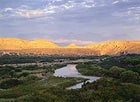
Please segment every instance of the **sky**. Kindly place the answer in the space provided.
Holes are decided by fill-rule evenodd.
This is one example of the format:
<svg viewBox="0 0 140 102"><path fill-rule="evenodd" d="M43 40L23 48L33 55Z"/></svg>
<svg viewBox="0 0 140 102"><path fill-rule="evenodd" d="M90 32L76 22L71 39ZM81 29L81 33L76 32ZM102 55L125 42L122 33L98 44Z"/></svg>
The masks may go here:
<svg viewBox="0 0 140 102"><path fill-rule="evenodd" d="M140 0L0 0L0 37L13 37L25 39L29 40L40 39L46 39L58 44L64 44L75 43L78 45L85 45L97 42L112 40L140 40Z"/></svg>

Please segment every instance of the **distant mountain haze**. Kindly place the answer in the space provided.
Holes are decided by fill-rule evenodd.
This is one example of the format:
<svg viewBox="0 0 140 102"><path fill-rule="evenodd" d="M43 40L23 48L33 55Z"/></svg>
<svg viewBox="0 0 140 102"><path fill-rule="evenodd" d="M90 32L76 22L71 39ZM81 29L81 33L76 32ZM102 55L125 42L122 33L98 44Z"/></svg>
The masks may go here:
<svg viewBox="0 0 140 102"><path fill-rule="evenodd" d="M140 54L140 41L127 41L123 40L114 41L110 41L98 43L96 43L84 46L78 46L73 43L67 46L59 46L56 44L47 40L26 40L15 38L0 38L0 51L3 52L12 53L10 52L19 53L24 53L29 54L27 53L38 54L46 54L51 55L55 54L60 55L116 55L120 54L133 53Z"/></svg>
<svg viewBox="0 0 140 102"><path fill-rule="evenodd" d="M67 46L64 47L66 48L82 48L82 46L77 46L76 44L72 43Z"/></svg>

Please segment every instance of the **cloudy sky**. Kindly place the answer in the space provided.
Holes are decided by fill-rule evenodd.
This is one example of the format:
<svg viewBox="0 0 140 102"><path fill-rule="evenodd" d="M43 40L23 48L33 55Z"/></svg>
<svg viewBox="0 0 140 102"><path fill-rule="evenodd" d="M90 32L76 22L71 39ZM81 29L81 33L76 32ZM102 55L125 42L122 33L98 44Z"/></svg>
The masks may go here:
<svg viewBox="0 0 140 102"><path fill-rule="evenodd" d="M110 40L140 40L140 0L0 0L0 37L14 37L32 40L35 39L47 39L53 41L53 42L62 44L75 43L79 45L89 44L95 42Z"/></svg>

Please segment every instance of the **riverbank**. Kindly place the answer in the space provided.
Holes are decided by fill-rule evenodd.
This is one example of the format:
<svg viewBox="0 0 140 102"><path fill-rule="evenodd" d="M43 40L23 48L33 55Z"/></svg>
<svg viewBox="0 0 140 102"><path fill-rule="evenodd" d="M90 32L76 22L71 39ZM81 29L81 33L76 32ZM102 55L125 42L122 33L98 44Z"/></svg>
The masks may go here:
<svg viewBox="0 0 140 102"><path fill-rule="evenodd" d="M66 59L68 60L64 59L66 60L61 61L63 60L58 60L51 62L40 62L32 63L28 63L14 64L6 64L0 65L1 66L11 66L16 67L23 66L36 65L42 67L46 66L46 67L55 65L60 64L66 64L75 63L79 63L86 62L93 61L95 60L88 59L82 59L74 60L70 60ZM96 60L98 59L94 59Z"/></svg>
<svg viewBox="0 0 140 102"><path fill-rule="evenodd" d="M79 73L77 69L76 68L76 64L69 64L66 66L55 70L55 71L53 75L57 77L65 77L63 78L71 77L78 78L82 78L85 80L83 82L79 82L75 85L67 87L66 89L75 89L82 88L82 85L88 82L90 83L95 81L99 79L101 77L91 76L85 76Z"/></svg>

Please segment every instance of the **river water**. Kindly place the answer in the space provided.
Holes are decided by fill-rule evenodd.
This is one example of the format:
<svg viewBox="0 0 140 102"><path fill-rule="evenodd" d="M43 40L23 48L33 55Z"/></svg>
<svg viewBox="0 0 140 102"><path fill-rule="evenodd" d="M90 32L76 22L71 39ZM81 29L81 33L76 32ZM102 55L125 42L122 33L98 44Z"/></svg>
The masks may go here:
<svg viewBox="0 0 140 102"><path fill-rule="evenodd" d="M74 64L68 64L67 66L60 68L56 70L55 71L54 76L59 77L73 77L82 78L89 79L85 82L90 82L90 83L95 81L101 77L89 76L85 76L80 74L76 68L76 65ZM82 88L82 86L84 82L80 82L82 83L79 83L75 85L69 87L66 89L75 89Z"/></svg>

